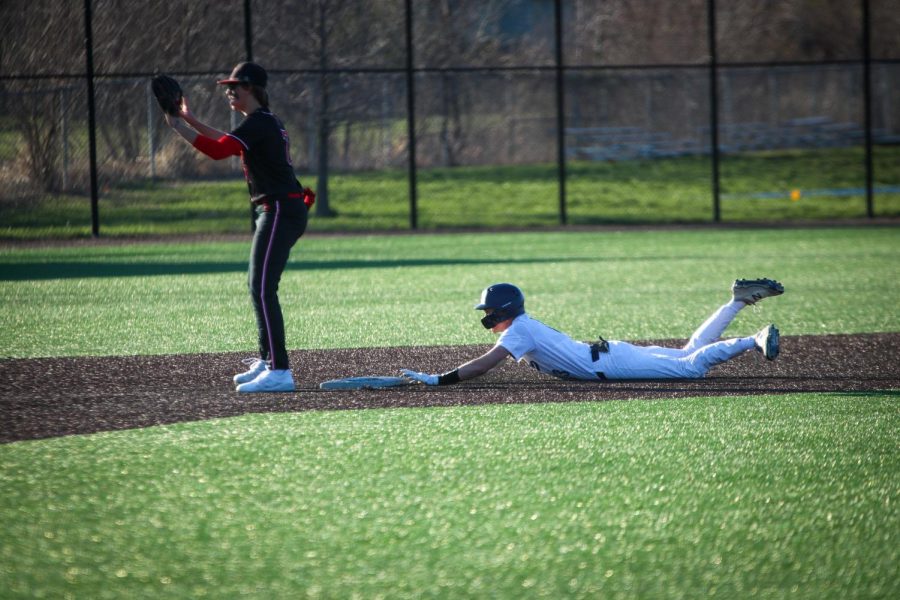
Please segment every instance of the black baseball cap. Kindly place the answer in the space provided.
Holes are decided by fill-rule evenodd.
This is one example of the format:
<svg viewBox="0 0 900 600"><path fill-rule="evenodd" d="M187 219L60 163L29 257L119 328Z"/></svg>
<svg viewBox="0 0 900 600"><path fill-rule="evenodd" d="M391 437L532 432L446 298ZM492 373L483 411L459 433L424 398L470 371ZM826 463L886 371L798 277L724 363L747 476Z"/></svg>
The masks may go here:
<svg viewBox="0 0 900 600"><path fill-rule="evenodd" d="M221 85L234 84L249 84L264 88L267 83L267 73L264 68L253 62L242 62L235 67L228 78L216 82Z"/></svg>

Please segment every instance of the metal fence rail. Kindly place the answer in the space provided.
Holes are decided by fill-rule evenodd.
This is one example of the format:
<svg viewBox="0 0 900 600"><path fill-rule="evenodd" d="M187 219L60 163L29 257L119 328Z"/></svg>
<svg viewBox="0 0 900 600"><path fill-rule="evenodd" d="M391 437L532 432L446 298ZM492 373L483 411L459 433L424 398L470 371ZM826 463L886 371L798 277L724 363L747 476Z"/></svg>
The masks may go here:
<svg viewBox="0 0 900 600"><path fill-rule="evenodd" d="M855 28L861 47L857 57L813 61L791 60L740 61L722 55L717 0L703 0L703 43L694 40L684 62L625 62L596 64L568 56L574 7L566 0L547 2L507 2L508 10L539 10L553 22L533 35L539 47L529 64L455 64L455 59L436 61L432 47L417 41L417 28L431 13L409 0L386 5L398 19L396 48L386 65L370 58L330 65L324 50L292 67L289 53L266 62L290 119L289 127L307 158L306 170L318 173L319 192L327 201L329 170L403 168L408 182L408 227L419 228L419 174L421 169L444 165L554 163L560 225L570 223L570 166L580 161L608 163L695 156L709 158L709 219L721 221L722 192L723 162L728 155L796 148L862 148L866 217L875 217L874 147L900 144L900 124L896 120L898 55L872 57L871 0L858 0L860 19ZM235 162L192 169L177 149L162 139L157 112L146 83L153 71L96 69L95 0L83 0L83 69L42 73L0 73L0 100L8 106L30 105L34 115L13 117L53 128L56 146L42 148L36 134L28 164L54 167L28 173L29 183L7 155L0 164L0 191L8 198L44 177L48 190L82 190L90 196L92 236L101 235L99 202L105 180L154 179L161 176L221 177L235 173ZM240 12L243 60L255 60L260 34L272 26L271 7L243 0ZM180 77L196 105L223 118L223 110L202 84L222 70L167 68ZM325 8L307 26L319 29L321 49L326 47ZM84 106L88 117L84 131L73 126L73 112ZM818 90L827 98L816 106ZM238 12L229 9L232 23Z"/></svg>

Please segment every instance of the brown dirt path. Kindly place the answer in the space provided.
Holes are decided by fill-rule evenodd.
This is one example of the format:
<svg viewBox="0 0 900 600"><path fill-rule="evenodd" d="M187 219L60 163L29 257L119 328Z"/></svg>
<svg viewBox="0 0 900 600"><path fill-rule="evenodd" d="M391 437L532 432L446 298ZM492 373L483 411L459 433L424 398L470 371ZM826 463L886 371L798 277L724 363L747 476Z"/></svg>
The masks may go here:
<svg viewBox="0 0 900 600"><path fill-rule="evenodd" d="M900 333L782 337L782 355L773 363L752 352L716 368L703 380L571 382L540 375L527 367L509 362L480 379L446 387L413 386L381 391L322 391L319 382L340 377L366 375L396 375L400 367L432 372L444 371L483 352L489 346L420 347L331 350L300 350L290 353L298 383L297 393L239 395L233 391L231 376L242 368L237 354L56 358L0 360L0 443L234 416L248 413L474 405L479 404L655 399L694 396L725 396L801 392L863 392L888 389L900 394ZM682 340L646 342L680 346Z"/></svg>

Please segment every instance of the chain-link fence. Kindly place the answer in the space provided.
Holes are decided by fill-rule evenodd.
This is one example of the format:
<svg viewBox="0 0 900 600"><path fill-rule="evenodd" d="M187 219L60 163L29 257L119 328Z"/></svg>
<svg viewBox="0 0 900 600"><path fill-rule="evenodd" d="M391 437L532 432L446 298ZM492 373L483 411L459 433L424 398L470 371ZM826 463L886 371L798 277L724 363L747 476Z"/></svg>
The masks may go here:
<svg viewBox="0 0 900 600"><path fill-rule="evenodd" d="M224 131L238 123L214 82L240 60L252 59L269 69L272 106L288 127L297 175L319 193L310 230L549 226L561 224L740 221L900 216L900 16L892 0L840 0L739 3L711 0L467 0L424 2L385 0L176 1L165 10L107 0L61 3L45 0L9 0L0 7L0 141L0 235L7 237L246 231L250 222L239 160L209 161L169 131L149 90L149 78L158 71L177 76L196 116Z"/></svg>

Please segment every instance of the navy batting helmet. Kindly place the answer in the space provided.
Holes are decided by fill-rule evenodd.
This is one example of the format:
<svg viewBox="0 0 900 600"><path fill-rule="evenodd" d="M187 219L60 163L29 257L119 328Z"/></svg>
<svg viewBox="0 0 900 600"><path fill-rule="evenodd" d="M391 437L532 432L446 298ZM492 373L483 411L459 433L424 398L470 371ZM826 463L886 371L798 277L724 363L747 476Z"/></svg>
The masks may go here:
<svg viewBox="0 0 900 600"><path fill-rule="evenodd" d="M519 288L509 283L497 283L486 288L482 291L480 302L473 307L477 310L493 309L491 313L480 320L487 330L506 320L520 315L525 312L525 297Z"/></svg>

